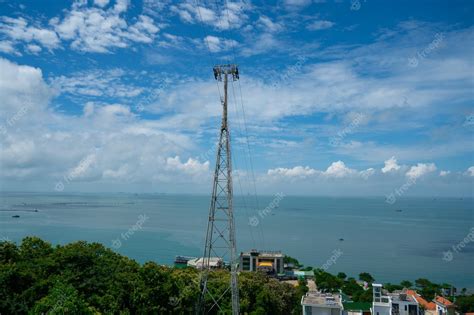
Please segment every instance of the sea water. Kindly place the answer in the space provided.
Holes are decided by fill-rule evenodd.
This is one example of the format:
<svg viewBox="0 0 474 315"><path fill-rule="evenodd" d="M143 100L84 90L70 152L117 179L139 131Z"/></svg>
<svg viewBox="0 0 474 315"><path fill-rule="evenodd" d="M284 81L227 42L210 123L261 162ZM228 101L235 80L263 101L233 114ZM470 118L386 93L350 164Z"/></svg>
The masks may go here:
<svg viewBox="0 0 474 315"><path fill-rule="evenodd" d="M238 252L253 249L278 250L297 259L306 266L325 269L330 273L344 272L349 276L357 277L360 272L370 272L378 282L398 283L402 280L425 278L438 283L446 282L461 288L474 288L474 198L400 198L393 204L387 203L383 197L357 198L307 197L287 196L262 196L257 199L237 196L235 200L235 215ZM176 255L202 256L210 197L197 195L133 194L119 193L94 194L38 193L2 193L0 195L0 239L8 239L18 243L26 236L37 236L54 244L63 244L80 240L99 242L110 248L139 262L154 261L160 264L172 264Z"/></svg>

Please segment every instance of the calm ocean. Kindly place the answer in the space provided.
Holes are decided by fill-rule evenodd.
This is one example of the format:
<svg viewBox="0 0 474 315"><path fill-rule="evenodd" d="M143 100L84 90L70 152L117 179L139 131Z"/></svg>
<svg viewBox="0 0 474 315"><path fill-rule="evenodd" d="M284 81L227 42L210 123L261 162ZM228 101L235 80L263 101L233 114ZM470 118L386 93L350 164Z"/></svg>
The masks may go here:
<svg viewBox="0 0 474 315"><path fill-rule="evenodd" d="M287 197L282 198L278 206L264 215L244 208L242 198L237 198L235 211L238 251L255 248L281 251L300 260L303 264L317 267L326 266L328 271L334 273L342 271L351 276L356 276L361 272L369 272L380 282L397 283L401 280L413 280L423 277L436 282L447 282L459 287L474 288L474 242L469 240L470 231L474 226L474 198L402 198L393 205L387 204L383 198ZM0 193L0 238L7 238L16 242L29 235L36 235L55 244L83 240L99 242L111 248L113 240L120 239L121 245L117 251L141 262L152 260L162 264L172 264L176 255L200 256L202 252L208 213L209 196L142 194L82 194ZM267 207L275 197L259 197L260 209ZM253 216L257 216L258 224L251 226L248 219ZM141 223L141 228L133 232L126 232ZM336 258L334 263L327 263L332 256ZM446 251L451 251L452 256L443 256ZM11 216L20 214L20 219Z"/></svg>

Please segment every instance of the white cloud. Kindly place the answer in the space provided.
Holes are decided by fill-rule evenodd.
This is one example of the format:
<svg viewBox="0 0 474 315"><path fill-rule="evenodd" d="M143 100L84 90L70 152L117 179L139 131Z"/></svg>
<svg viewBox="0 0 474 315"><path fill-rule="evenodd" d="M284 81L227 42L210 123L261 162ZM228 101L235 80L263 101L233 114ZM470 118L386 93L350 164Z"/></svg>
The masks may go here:
<svg viewBox="0 0 474 315"><path fill-rule="evenodd" d="M42 51L42 48L38 45L32 44L28 44L27 46L27 50L31 53L33 54L37 54Z"/></svg>
<svg viewBox="0 0 474 315"><path fill-rule="evenodd" d="M0 88L2 91L2 101L0 104L0 116L5 118L10 117L24 107L28 107L28 114L45 108L47 103L53 94L43 80L41 69L28 66L20 66L0 57Z"/></svg>
<svg viewBox="0 0 474 315"><path fill-rule="evenodd" d="M205 44L209 46L209 50L212 52L217 52L224 51L228 50L237 45L237 42L234 40L225 39L209 35L204 38L204 40Z"/></svg>
<svg viewBox="0 0 474 315"><path fill-rule="evenodd" d="M245 47L241 50L241 54L246 57L250 56L257 55L267 52L271 50L280 48L283 44L271 33L261 33L255 38Z"/></svg>
<svg viewBox="0 0 474 315"><path fill-rule="evenodd" d="M129 83L122 82L125 75L125 71L121 69L111 69L109 70L91 70L74 73L67 77L65 76L61 76L52 78L50 84L57 92L77 96L99 97L130 98L138 96L143 92L143 88L135 86Z"/></svg>
<svg viewBox="0 0 474 315"><path fill-rule="evenodd" d="M27 21L23 17L18 18L2 17L0 20L0 26L1 24L0 32L6 35L10 39L14 42L17 41L21 41L29 43L32 42L39 44L49 49L54 49L59 47L60 41L57 35L53 30L35 27L36 26L29 26Z"/></svg>
<svg viewBox="0 0 474 315"><path fill-rule="evenodd" d="M439 174L439 176L444 177L450 174L452 172L450 171L441 170Z"/></svg>
<svg viewBox="0 0 474 315"><path fill-rule="evenodd" d="M209 161L207 161L203 163L201 163L197 160L190 158L189 158L187 162L183 163L181 161L179 156L175 156L174 158L171 157L167 158L166 162L169 169L182 171L185 173L194 175L206 173L209 171Z"/></svg>
<svg viewBox="0 0 474 315"><path fill-rule="evenodd" d="M332 163L323 174L328 177L340 178L352 175L356 173L356 171L347 167L342 161L338 161Z"/></svg>
<svg viewBox="0 0 474 315"><path fill-rule="evenodd" d="M23 18L16 18L2 17L0 21L1 31L14 43L33 43L51 50L59 48L62 40L71 42L71 48L86 52L109 53L111 49L128 47L132 43L151 43L159 31L152 18L145 15L139 15L135 23L128 23L121 15L125 13L129 4L128 0L116 0L114 5L108 9L104 9L108 1L100 0L94 3L100 7L88 7L86 2L74 2L71 9L67 11L64 18L55 17L50 20L48 26L40 27L32 26ZM30 46L27 50L36 54L39 50Z"/></svg>
<svg viewBox="0 0 474 315"><path fill-rule="evenodd" d="M99 185L105 180L110 184L116 184L125 178L130 185L139 182L154 183L165 190L179 182L184 185L208 179L209 162L201 163L191 158L182 163L177 155L190 155L190 150L195 149L195 145L188 135L162 129L158 121L139 120L131 111L129 107L121 104L95 104L90 102L85 105L83 115L64 115L51 108L49 104L53 91L44 83L41 70L28 66L21 66L0 58L0 92L2 99L0 106L0 125L6 126L5 133L0 136L0 145L2 149L0 156L0 181L8 180L11 184L20 179L30 182L40 181L45 190L50 185L52 191L56 182L62 179L66 190L73 190L67 185L80 185L85 181L93 181ZM4 119L14 117L25 105L23 98L31 99L28 109L16 118L13 124L5 124Z"/></svg>
<svg viewBox="0 0 474 315"><path fill-rule="evenodd" d="M94 0L94 4L100 7L105 7L109 2L109 0Z"/></svg>
<svg viewBox="0 0 474 315"><path fill-rule="evenodd" d="M326 20L318 20L311 23L306 27L307 29L312 31L328 29L334 26L335 24L334 22Z"/></svg>
<svg viewBox="0 0 474 315"><path fill-rule="evenodd" d="M374 168L370 168L359 172L360 176L363 178L367 180L369 177L374 175L376 171L375 170Z"/></svg>
<svg viewBox="0 0 474 315"><path fill-rule="evenodd" d="M325 171L321 171L311 168L308 166L305 167L301 166L296 166L292 168L280 168L270 169L267 171L267 175L272 176L277 176L291 178L296 178L303 179L316 176L321 175L327 178L341 178L351 176L360 175L361 177L366 179L375 173L375 169L371 168L359 172L353 169L348 168L342 161L336 161L331 164Z"/></svg>
<svg viewBox="0 0 474 315"><path fill-rule="evenodd" d="M173 13L177 14L183 22L192 24L203 23L212 26L218 30L238 29L247 21L248 17L244 12L250 8L250 5L245 1L241 1L235 2L227 1L217 8L209 6L198 5L192 0L186 0L181 3L171 6L170 9Z"/></svg>
<svg viewBox="0 0 474 315"><path fill-rule="evenodd" d="M307 6L311 4L312 1L310 0L285 0L284 2L285 6L289 9L300 9Z"/></svg>
<svg viewBox="0 0 474 315"><path fill-rule="evenodd" d="M412 179L416 179L421 177L431 172L433 172L437 169L434 163L430 163L426 164L422 163L418 163L416 166L412 166L409 170L405 175L410 178Z"/></svg>
<svg viewBox="0 0 474 315"><path fill-rule="evenodd" d="M270 176L279 176L291 178L304 178L312 176L318 173L317 172L317 171L307 166L306 167L300 166L296 166L292 168L281 168L269 169L267 173Z"/></svg>
<svg viewBox="0 0 474 315"><path fill-rule="evenodd" d="M472 177L474 176L474 166L469 167L466 171L465 174Z"/></svg>
<svg viewBox="0 0 474 315"><path fill-rule="evenodd" d="M2 52L8 54L19 54L14 47L14 45L12 41L0 41L0 52Z"/></svg>
<svg viewBox="0 0 474 315"><path fill-rule="evenodd" d="M397 161L395 157L393 155L390 159L385 161L385 166L380 170L384 173L386 173L399 170L400 168L400 167L397 163Z"/></svg>
<svg viewBox="0 0 474 315"><path fill-rule="evenodd" d="M283 30L283 26L282 24L273 22L270 18L264 15L263 15L258 18L257 23L264 32L279 32Z"/></svg>
<svg viewBox="0 0 474 315"><path fill-rule="evenodd" d="M120 15L126 11L128 5L128 1L118 1L113 7L107 10L91 7L78 7L68 12L65 18L61 20L53 20L52 24L60 37L66 40L71 40L71 47L74 49L89 52L107 53L113 48L123 48L128 47L130 42L147 43L151 43L159 29L150 17L143 15L138 16L138 20L133 24L129 25Z"/></svg>

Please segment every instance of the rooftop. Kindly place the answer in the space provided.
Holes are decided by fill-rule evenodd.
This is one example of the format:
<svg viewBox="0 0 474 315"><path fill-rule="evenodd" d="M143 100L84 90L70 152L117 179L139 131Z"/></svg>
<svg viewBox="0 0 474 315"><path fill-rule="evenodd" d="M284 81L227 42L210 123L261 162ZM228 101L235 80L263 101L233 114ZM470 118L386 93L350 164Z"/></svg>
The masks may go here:
<svg viewBox="0 0 474 315"><path fill-rule="evenodd" d="M435 298L435 302L439 304L441 304L445 306L449 306L453 305L453 303L445 298L441 296L438 296Z"/></svg>
<svg viewBox="0 0 474 315"><path fill-rule="evenodd" d="M404 290L402 291L396 291L391 293L387 293L387 296L391 297L392 301L396 302L403 301L411 302L416 303L416 300L414 296L408 293L408 290Z"/></svg>
<svg viewBox="0 0 474 315"><path fill-rule="evenodd" d="M242 251L241 256L249 256L251 255L261 257L265 257L278 258L285 257L285 255L280 251L260 251L253 249L251 251L247 252L243 252Z"/></svg>
<svg viewBox="0 0 474 315"><path fill-rule="evenodd" d="M313 292L308 292L302 299L302 304L305 305L310 306L329 307L338 308L336 307L341 307L341 303L340 296L336 294L327 293Z"/></svg>
<svg viewBox="0 0 474 315"><path fill-rule="evenodd" d="M411 297L415 298L418 303L427 310L436 310L436 305L435 303L426 301L426 300L419 295L416 291L412 290L407 290L407 294L413 296Z"/></svg>
<svg viewBox="0 0 474 315"><path fill-rule="evenodd" d="M370 309L372 305L372 303L368 302L344 302L343 305L344 310L349 311L370 311Z"/></svg>
<svg viewBox="0 0 474 315"><path fill-rule="evenodd" d="M188 266L199 268L203 268L204 262L207 262L203 259L205 258L200 257L202 258L197 258L189 260L187 263ZM208 263L211 268L218 267L219 267L222 265L223 261L221 258L217 257L210 257Z"/></svg>

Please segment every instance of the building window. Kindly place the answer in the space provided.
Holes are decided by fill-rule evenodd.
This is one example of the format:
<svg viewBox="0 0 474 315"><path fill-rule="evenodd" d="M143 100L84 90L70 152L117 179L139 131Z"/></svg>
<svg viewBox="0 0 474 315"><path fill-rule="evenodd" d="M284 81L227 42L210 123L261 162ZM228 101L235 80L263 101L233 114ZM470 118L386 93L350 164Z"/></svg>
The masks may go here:
<svg viewBox="0 0 474 315"><path fill-rule="evenodd" d="M308 315L312 315L312 307L310 306L305 306L305 314Z"/></svg>
<svg viewBox="0 0 474 315"><path fill-rule="evenodd" d="M250 270L250 257L243 257L242 264L242 269L247 271Z"/></svg>

